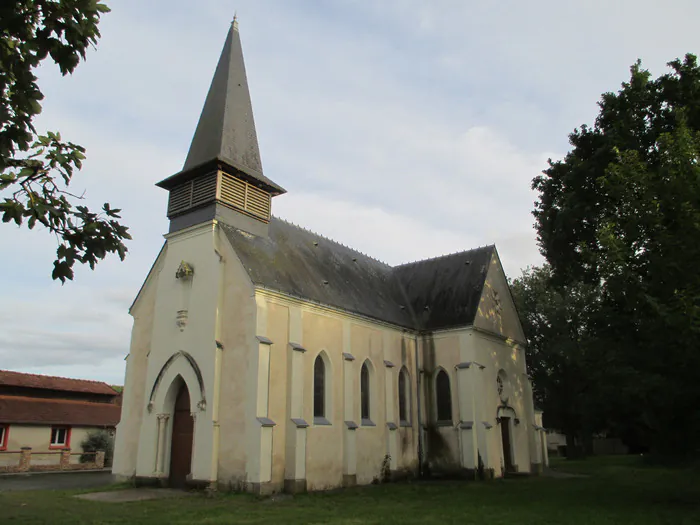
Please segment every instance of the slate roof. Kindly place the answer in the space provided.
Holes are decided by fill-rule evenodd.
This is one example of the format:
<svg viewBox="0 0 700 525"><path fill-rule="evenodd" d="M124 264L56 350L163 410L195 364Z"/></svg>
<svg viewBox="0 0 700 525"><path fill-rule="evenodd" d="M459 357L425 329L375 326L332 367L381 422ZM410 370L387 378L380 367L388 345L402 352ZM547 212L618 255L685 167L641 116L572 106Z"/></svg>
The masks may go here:
<svg viewBox="0 0 700 525"><path fill-rule="evenodd" d="M89 394L98 394L114 396L119 395L116 391L104 382L33 374L23 373L4 370L0 370L0 386L6 386L30 388L59 391L64 391Z"/></svg>
<svg viewBox="0 0 700 525"><path fill-rule="evenodd" d="M115 427L120 419L121 406L115 404L44 398L35 398L19 396L0 396L0 422L11 424L15 423L78 426Z"/></svg>
<svg viewBox="0 0 700 525"><path fill-rule="evenodd" d="M394 272L403 286L417 319L418 327L422 330L434 330L466 325L472 323L476 315L491 258L496 247L492 245L436 258L419 261L395 267Z"/></svg>
<svg viewBox="0 0 700 525"><path fill-rule="evenodd" d="M304 299L335 307L400 326L416 330L431 330L473 324L490 259L495 248L490 246L446 256L393 267L336 242L272 216L268 238L255 236L223 224L226 235L254 284Z"/></svg>

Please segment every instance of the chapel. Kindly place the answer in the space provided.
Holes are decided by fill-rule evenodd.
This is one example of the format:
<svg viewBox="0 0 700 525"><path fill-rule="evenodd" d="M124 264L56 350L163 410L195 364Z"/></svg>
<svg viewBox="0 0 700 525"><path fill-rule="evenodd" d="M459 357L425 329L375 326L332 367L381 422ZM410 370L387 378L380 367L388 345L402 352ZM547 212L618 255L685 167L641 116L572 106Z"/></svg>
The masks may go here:
<svg viewBox="0 0 700 525"><path fill-rule="evenodd" d="M119 478L174 487L194 486L262 493L320 490L428 474L458 475L470 478L502 476L512 472L539 472L548 459L540 412L535 411L526 364L526 342L496 248L488 246L393 267L271 214L272 200L286 190L263 173L238 27L235 20L229 31L182 170L156 184L168 192L169 229L162 248L129 310L134 320L126 371L121 418L117 428L113 471Z"/></svg>

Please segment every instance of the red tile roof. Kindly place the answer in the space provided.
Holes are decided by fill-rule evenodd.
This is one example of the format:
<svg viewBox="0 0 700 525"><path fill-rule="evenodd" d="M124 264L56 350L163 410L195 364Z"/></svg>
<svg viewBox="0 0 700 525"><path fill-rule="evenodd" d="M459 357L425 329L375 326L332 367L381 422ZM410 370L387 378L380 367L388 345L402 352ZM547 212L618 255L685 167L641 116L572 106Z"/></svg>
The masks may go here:
<svg viewBox="0 0 700 525"><path fill-rule="evenodd" d="M16 396L0 396L0 423L18 423L77 426L115 427L120 419L121 407L115 404L56 399L45 399Z"/></svg>
<svg viewBox="0 0 700 525"><path fill-rule="evenodd" d="M31 374L0 370L0 385L60 391L65 391L92 394L99 394L116 396L117 392L104 382Z"/></svg>

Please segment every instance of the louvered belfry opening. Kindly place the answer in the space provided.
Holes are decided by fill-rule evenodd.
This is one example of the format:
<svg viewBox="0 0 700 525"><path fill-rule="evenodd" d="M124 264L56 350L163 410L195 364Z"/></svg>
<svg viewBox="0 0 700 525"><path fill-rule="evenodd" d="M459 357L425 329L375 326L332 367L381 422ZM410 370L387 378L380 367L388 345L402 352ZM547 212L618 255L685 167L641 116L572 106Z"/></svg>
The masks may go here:
<svg viewBox="0 0 700 525"><path fill-rule="evenodd" d="M227 172L219 171L219 201L223 204L234 209L241 210L253 216L266 222L270 220L271 198L270 193L247 182L230 175Z"/></svg>
<svg viewBox="0 0 700 525"><path fill-rule="evenodd" d="M215 200L216 196L217 178L217 173L213 172L187 181L176 186L170 190L167 215L171 218L180 214L209 203Z"/></svg>
<svg viewBox="0 0 700 525"><path fill-rule="evenodd" d="M168 219L191 211L197 208L216 202L265 222L269 222L271 207L271 197L270 193L224 171L219 170L196 177L177 185L170 190L168 209Z"/></svg>

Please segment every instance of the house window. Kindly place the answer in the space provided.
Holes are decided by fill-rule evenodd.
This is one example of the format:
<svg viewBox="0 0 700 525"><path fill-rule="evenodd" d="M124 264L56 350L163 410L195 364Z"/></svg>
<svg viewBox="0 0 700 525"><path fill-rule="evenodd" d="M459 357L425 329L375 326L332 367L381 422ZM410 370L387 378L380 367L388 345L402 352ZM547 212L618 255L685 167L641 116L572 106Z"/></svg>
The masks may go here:
<svg viewBox="0 0 700 525"><path fill-rule="evenodd" d="M314 365L314 402L313 406L314 410L313 414L315 418L326 418L326 368L325 363L321 355L317 355Z"/></svg>
<svg viewBox="0 0 700 525"><path fill-rule="evenodd" d="M68 448L70 444L70 427L52 427L51 432L51 437L50 448Z"/></svg>
<svg viewBox="0 0 700 525"><path fill-rule="evenodd" d="M7 448L9 432L9 426L7 425L0 425L0 450L6 450Z"/></svg>
<svg viewBox="0 0 700 525"><path fill-rule="evenodd" d="M451 392L449 376L445 370L440 370L436 377L436 389L437 411L437 418L438 422L452 422L452 413Z"/></svg>
<svg viewBox="0 0 700 525"><path fill-rule="evenodd" d="M407 368L403 367L400 372L398 382L399 413L400 423L407 425L410 421L410 417L409 413L410 407L410 380Z"/></svg>
<svg viewBox="0 0 700 525"><path fill-rule="evenodd" d="M371 396L370 375L369 364L366 360L362 365L360 378L361 414L362 423L366 424L371 422L371 412L370 408L371 404Z"/></svg>

